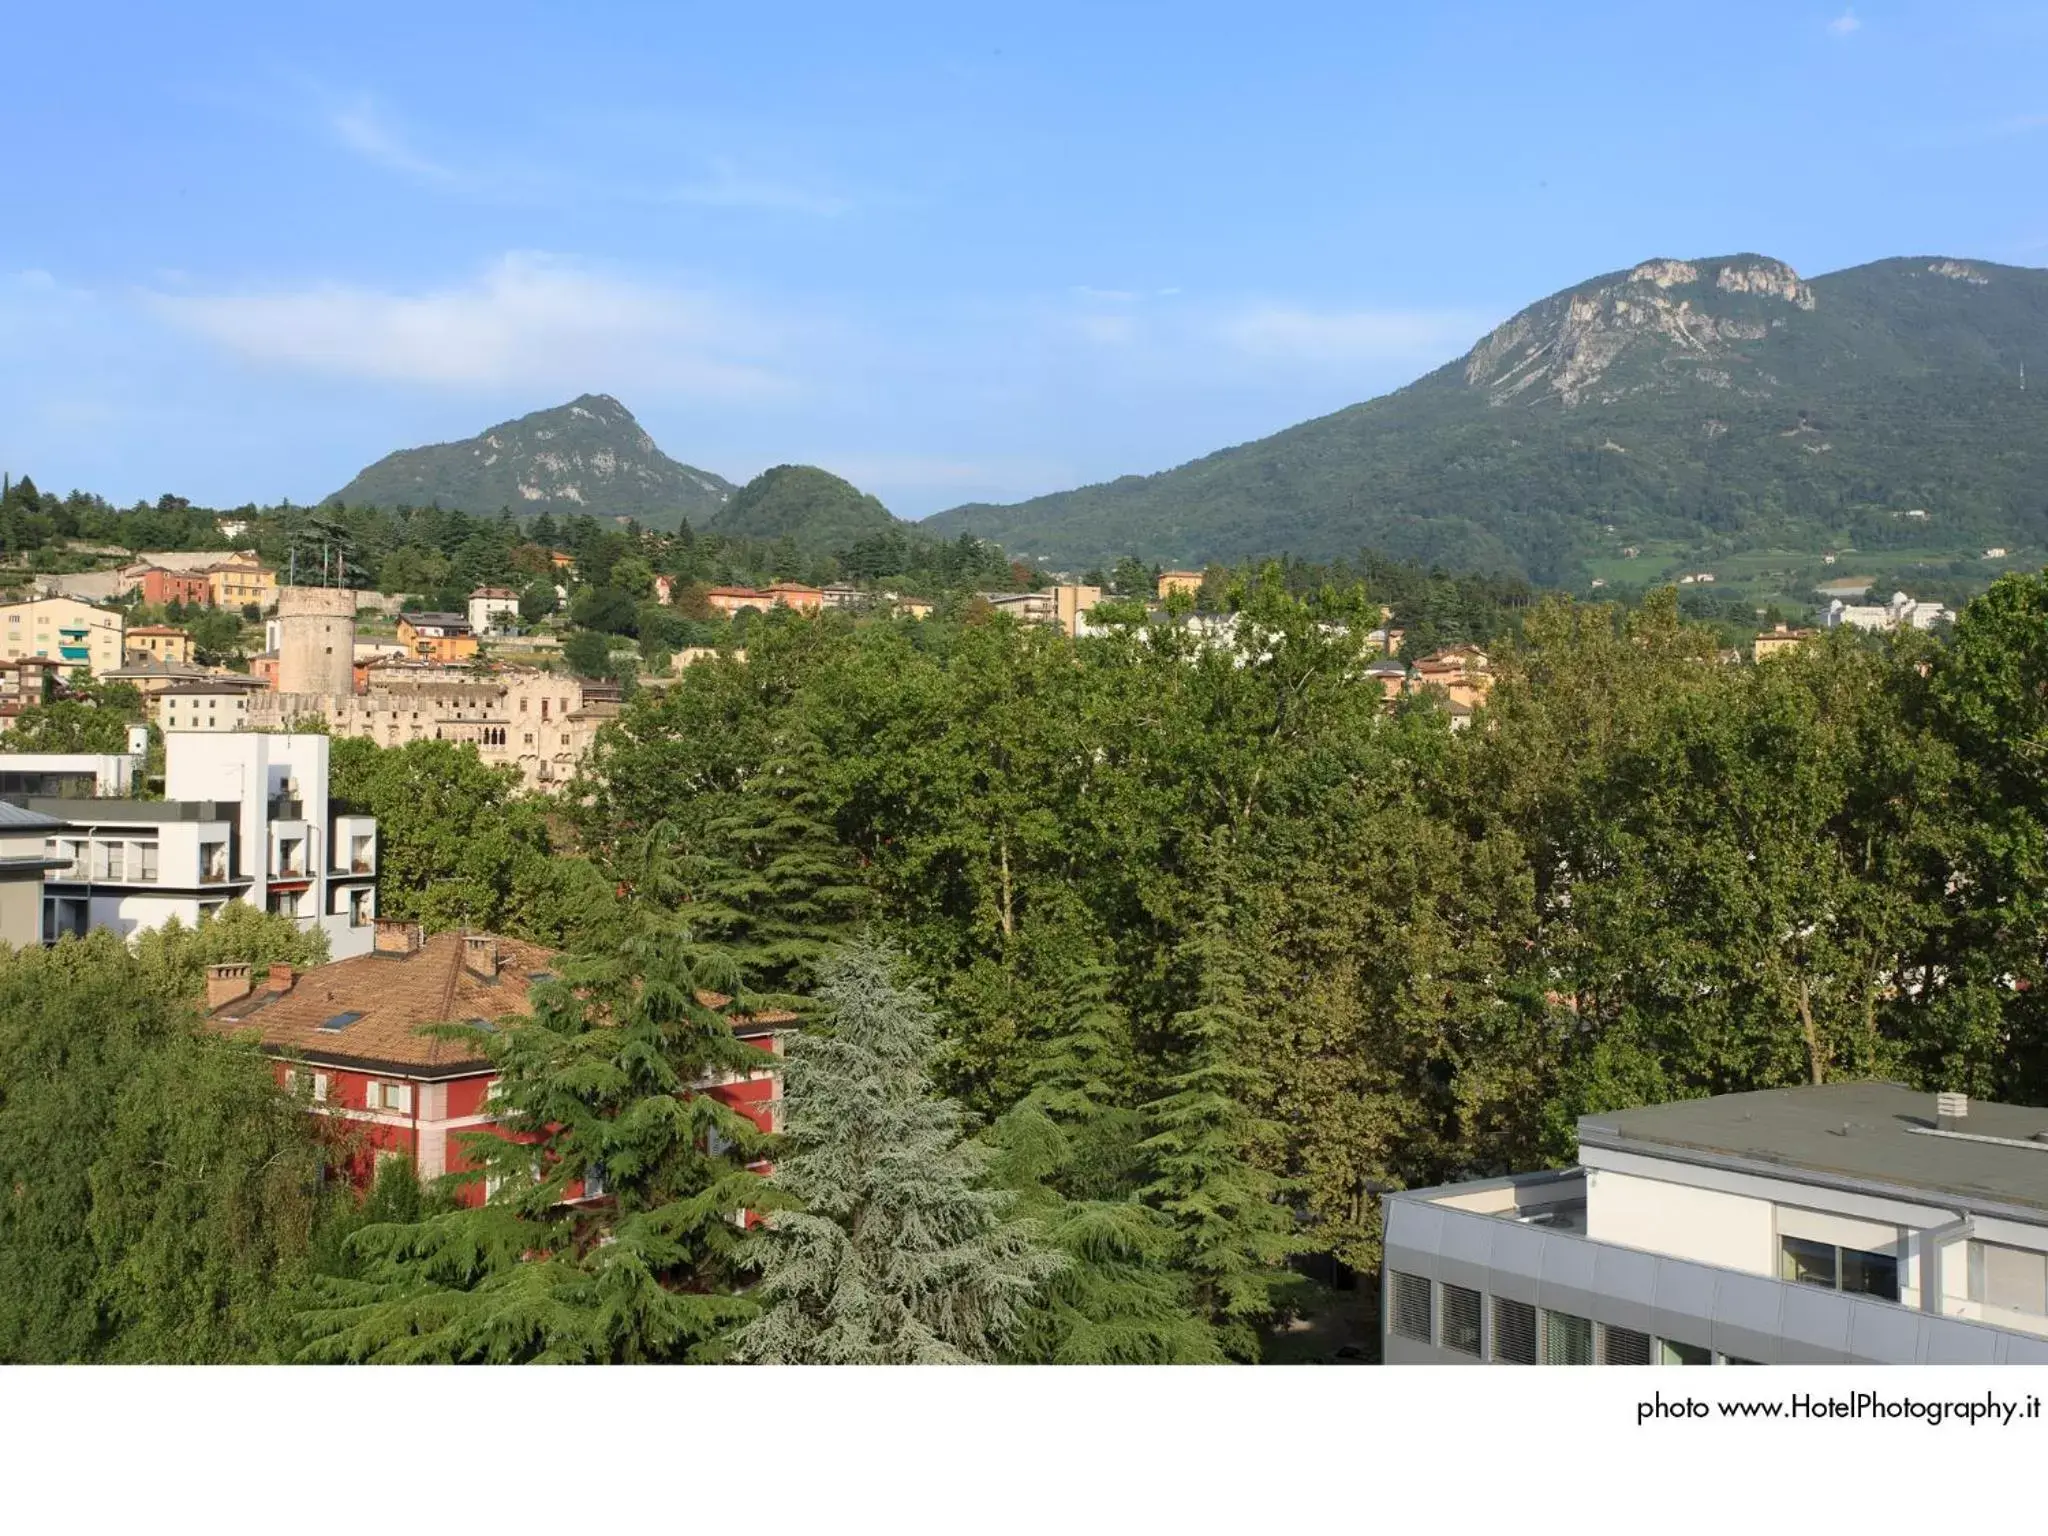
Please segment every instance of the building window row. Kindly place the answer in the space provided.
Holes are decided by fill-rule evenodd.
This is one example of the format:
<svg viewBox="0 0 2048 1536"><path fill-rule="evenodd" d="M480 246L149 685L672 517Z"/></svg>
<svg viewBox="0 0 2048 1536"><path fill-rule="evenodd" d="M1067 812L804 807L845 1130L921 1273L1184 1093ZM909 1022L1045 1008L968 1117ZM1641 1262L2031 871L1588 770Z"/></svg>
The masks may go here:
<svg viewBox="0 0 2048 1536"><path fill-rule="evenodd" d="M1437 1284L1426 1277L1391 1270L1386 1273L1388 1331L1392 1336L1437 1347L1475 1360L1524 1365L1696 1365L1757 1363L1700 1347L1546 1308L1447 1282ZM1490 1312L1490 1328L1482 1327Z"/></svg>

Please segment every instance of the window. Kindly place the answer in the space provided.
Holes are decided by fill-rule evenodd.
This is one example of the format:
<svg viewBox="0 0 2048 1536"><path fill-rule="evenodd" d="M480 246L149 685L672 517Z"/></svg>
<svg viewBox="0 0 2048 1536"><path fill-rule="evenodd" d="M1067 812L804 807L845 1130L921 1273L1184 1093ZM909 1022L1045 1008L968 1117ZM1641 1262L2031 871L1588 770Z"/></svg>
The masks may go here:
<svg viewBox="0 0 2048 1536"><path fill-rule="evenodd" d="M372 907L373 893L368 888L349 891L348 913L351 927L359 928L367 925L372 921L373 915Z"/></svg>
<svg viewBox="0 0 2048 1536"><path fill-rule="evenodd" d="M1552 1365L1591 1365L1593 1361L1593 1335L1591 1321L1585 1318L1546 1310L1543 1315L1544 1327L1544 1363Z"/></svg>
<svg viewBox="0 0 2048 1536"><path fill-rule="evenodd" d="M583 1182L583 1194L585 1198L601 1198L608 1193L604 1169L601 1163L592 1163L586 1170Z"/></svg>
<svg viewBox="0 0 2048 1536"><path fill-rule="evenodd" d="M1652 1361L1650 1336L1639 1331L1603 1324L1601 1331L1601 1363L1607 1365L1648 1366Z"/></svg>
<svg viewBox="0 0 2048 1536"><path fill-rule="evenodd" d="M1388 1320L1390 1332L1399 1337L1427 1343L1432 1339L1431 1294L1432 1284L1427 1278L1398 1272L1389 1272Z"/></svg>
<svg viewBox="0 0 2048 1536"><path fill-rule="evenodd" d="M361 1011L352 1010L339 1013L324 1020L317 1028L322 1032L338 1032L345 1029L363 1016Z"/></svg>
<svg viewBox="0 0 2048 1536"><path fill-rule="evenodd" d="M312 1076L312 1097L315 1102L323 1103L327 1101L329 1093L329 1077L327 1073L315 1071Z"/></svg>
<svg viewBox="0 0 2048 1536"><path fill-rule="evenodd" d="M1899 1296L1898 1261L1894 1255L1851 1249L1809 1239L1781 1236L1780 1279L1897 1301Z"/></svg>
<svg viewBox="0 0 2048 1536"><path fill-rule="evenodd" d="M1478 1291L1446 1282L1442 1286L1442 1348L1474 1358L1481 1358L1481 1296Z"/></svg>
<svg viewBox="0 0 2048 1536"><path fill-rule="evenodd" d="M159 845L155 843L142 843L137 845L137 860L136 879L145 882L155 882L159 877Z"/></svg>
<svg viewBox="0 0 2048 1536"><path fill-rule="evenodd" d="M382 1110L402 1114L410 1114L412 1105L411 1085L404 1083L382 1082L372 1080L368 1085L366 1093L366 1107L373 1110Z"/></svg>
<svg viewBox="0 0 2048 1536"><path fill-rule="evenodd" d="M1534 1365L1537 1361L1537 1347L1535 1310L1532 1305L1495 1296L1493 1300L1492 1356L1496 1363Z"/></svg>
<svg viewBox="0 0 2048 1536"><path fill-rule="evenodd" d="M1971 1301L1998 1308L2039 1316L2048 1315L2048 1254L1973 1240L1968 1248L1968 1296Z"/></svg>
<svg viewBox="0 0 2048 1536"><path fill-rule="evenodd" d="M1707 1348L1661 1338L1657 1343L1659 1365L1711 1365L1713 1353Z"/></svg>

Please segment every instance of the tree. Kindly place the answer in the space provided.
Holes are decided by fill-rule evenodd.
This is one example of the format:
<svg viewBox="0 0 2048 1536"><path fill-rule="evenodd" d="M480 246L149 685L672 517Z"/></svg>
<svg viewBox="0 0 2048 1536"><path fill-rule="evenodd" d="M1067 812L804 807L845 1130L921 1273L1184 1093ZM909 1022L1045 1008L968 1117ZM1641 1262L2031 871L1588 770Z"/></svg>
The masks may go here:
<svg viewBox="0 0 2048 1536"><path fill-rule="evenodd" d="M584 629L570 634L563 643L562 652L564 660L575 674L586 679L596 679L608 677L612 671L610 639L607 635L594 630Z"/></svg>
<svg viewBox="0 0 2048 1536"><path fill-rule="evenodd" d="M527 624L535 624L553 615L559 607L559 600L552 578L544 577L528 584L522 592L519 601L519 617Z"/></svg>
<svg viewBox="0 0 2048 1536"><path fill-rule="evenodd" d="M118 712L79 702L60 701L25 707L6 734L7 750L23 752L123 754L127 749L128 721Z"/></svg>
<svg viewBox="0 0 2048 1536"><path fill-rule="evenodd" d="M313 1302L300 1316L308 1360L392 1363L690 1363L722 1359L730 1333L756 1311L737 1288L743 1235L734 1216L774 1205L777 1194L749 1168L772 1144L753 1123L695 1085L760 1067L762 1058L706 1000L716 986L737 991L731 962L694 946L673 928L653 923L608 954L564 961L560 980L536 988L534 1017L481 1036L500 1079L494 1111L503 1135L476 1133L463 1144L489 1197L484 1204L410 1222L364 1226L347 1241L351 1274L320 1277Z"/></svg>
<svg viewBox="0 0 2048 1536"><path fill-rule="evenodd" d="M1180 960L1195 972L1193 1004L1172 1020L1182 1065L1163 1085L1165 1092L1145 1107L1150 1134L1144 1146L1154 1174L1143 1195L1170 1220L1175 1232L1180 1266L1193 1278L1195 1307L1216 1329L1225 1351L1239 1360L1257 1359L1257 1326L1273 1315L1295 1280L1282 1266L1306 1245L1295 1232L1292 1212L1282 1200L1286 1185L1256 1162L1253 1147L1262 1130L1250 1105L1258 1086L1256 1073L1243 1063L1242 1044L1249 1032L1239 971L1217 915L1183 945Z"/></svg>
<svg viewBox="0 0 2048 1536"><path fill-rule="evenodd" d="M315 1122L277 1083L272 1064L251 1047L204 1032L159 975L109 933L0 956L0 1187L13 1193L0 1204L0 1359L21 1362L149 1361L207 1363L278 1358L285 1337L282 1299L302 1276L325 1205L319 1196L321 1153Z"/></svg>
<svg viewBox="0 0 2048 1536"><path fill-rule="evenodd" d="M987 1154L962 1136L959 1108L934 1094L926 1066L937 1039L930 1005L922 993L893 979L898 956L879 944L863 940L825 964L820 998L830 1013L826 1029L800 1036L790 1047L784 1101L789 1152L771 1178L802 1207L771 1214L755 1255L763 1312L738 1338L737 1357L763 1363L924 1364L993 1360L1020 1325L1038 1289L1060 1266L1029 1224L1006 1218L1009 1195L983 1187Z"/></svg>
<svg viewBox="0 0 2048 1536"><path fill-rule="evenodd" d="M140 932L133 941L136 963L150 985L164 996L191 1001L204 995L206 969L213 964L240 962L260 968L281 963L304 969L323 964L330 958L327 935L318 928L301 929L293 918L261 911L237 899L190 928L174 915L160 926Z"/></svg>

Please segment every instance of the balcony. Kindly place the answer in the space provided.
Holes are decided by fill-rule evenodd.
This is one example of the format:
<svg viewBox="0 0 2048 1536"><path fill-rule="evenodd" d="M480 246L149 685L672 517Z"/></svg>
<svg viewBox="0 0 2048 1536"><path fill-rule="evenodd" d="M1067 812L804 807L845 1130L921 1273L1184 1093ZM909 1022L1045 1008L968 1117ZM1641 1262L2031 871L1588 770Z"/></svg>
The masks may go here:
<svg viewBox="0 0 2048 1536"><path fill-rule="evenodd" d="M269 819L273 821L298 821L304 819L303 804L301 800L285 796L274 796L269 801Z"/></svg>

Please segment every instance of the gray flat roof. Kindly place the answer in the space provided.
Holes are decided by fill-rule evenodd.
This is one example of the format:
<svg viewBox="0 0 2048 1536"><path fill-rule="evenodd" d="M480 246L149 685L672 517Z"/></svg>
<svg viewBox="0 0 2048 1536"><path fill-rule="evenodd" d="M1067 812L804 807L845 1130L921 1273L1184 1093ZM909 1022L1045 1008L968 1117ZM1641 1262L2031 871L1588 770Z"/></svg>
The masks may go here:
<svg viewBox="0 0 2048 1536"><path fill-rule="evenodd" d="M1578 1121L1582 1144L1697 1160L1730 1158L1782 1168L1788 1177L1804 1173L1878 1188L1923 1191L1963 1205L1975 1200L2048 1211L2048 1139L2048 1110L1972 1100L1965 1118L1952 1127L1966 1136L2003 1138L2020 1146L1936 1134L1936 1095L1893 1083L1851 1082L1726 1095L1585 1116Z"/></svg>

